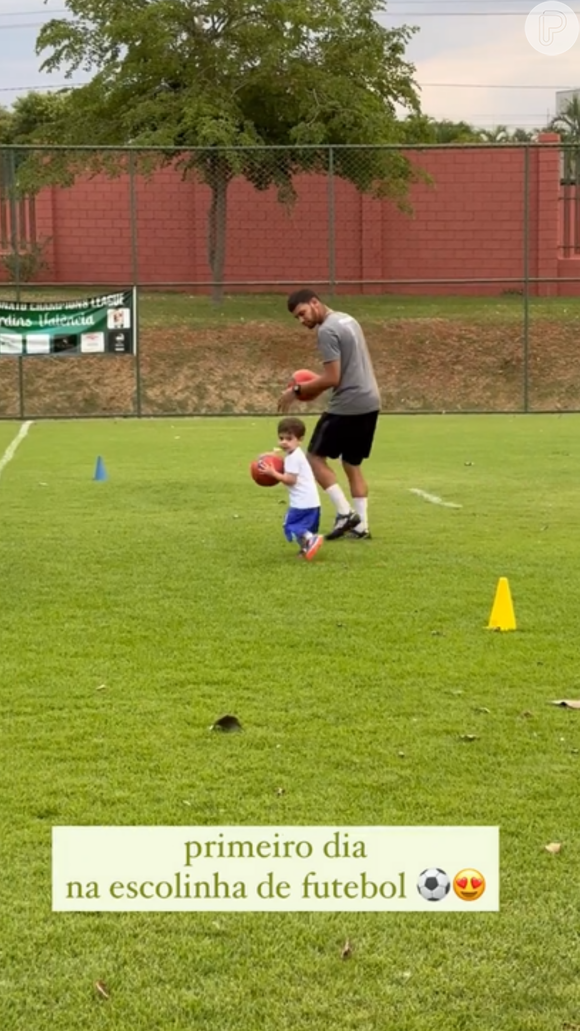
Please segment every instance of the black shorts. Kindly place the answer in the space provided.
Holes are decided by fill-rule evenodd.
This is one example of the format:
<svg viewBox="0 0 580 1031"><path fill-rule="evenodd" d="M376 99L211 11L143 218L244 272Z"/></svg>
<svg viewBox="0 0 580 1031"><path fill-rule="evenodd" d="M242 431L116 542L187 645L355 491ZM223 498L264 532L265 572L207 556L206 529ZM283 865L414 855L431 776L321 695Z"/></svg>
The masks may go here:
<svg viewBox="0 0 580 1031"><path fill-rule="evenodd" d="M353 415L344 415L333 413L324 413L317 422L308 447L309 453L322 458L341 459L349 465L359 466L371 453L379 412L375 412Z"/></svg>

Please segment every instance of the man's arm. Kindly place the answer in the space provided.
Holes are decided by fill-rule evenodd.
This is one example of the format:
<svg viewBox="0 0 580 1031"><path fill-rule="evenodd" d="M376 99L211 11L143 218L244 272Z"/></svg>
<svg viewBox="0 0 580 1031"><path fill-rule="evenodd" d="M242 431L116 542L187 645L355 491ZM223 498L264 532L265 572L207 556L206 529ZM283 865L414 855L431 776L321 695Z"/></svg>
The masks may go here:
<svg viewBox="0 0 580 1031"><path fill-rule="evenodd" d="M340 359L325 362L323 366L323 372L313 380L300 384L300 398L307 400L315 398L328 389L336 387L340 381Z"/></svg>
<svg viewBox="0 0 580 1031"><path fill-rule="evenodd" d="M338 386L340 379L340 359L324 362L322 374L305 383L301 383L299 395L301 400L311 400L317 397L328 389ZM283 412L288 410L298 396L291 386L280 397L278 403L278 411Z"/></svg>
<svg viewBox="0 0 580 1031"><path fill-rule="evenodd" d="M323 365L323 373L310 381L300 384L299 397L303 400L312 400L327 390L338 386L341 378L341 352L339 340L335 330L323 325L318 331L318 346ZM278 411L287 411L296 397L296 393L291 386L280 397L278 403Z"/></svg>

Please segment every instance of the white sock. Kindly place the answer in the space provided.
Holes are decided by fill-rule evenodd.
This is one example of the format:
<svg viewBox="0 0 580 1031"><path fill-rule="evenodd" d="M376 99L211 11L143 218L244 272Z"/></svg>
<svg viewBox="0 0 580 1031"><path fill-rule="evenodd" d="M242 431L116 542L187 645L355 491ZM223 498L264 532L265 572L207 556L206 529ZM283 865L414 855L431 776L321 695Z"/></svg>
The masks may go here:
<svg viewBox="0 0 580 1031"><path fill-rule="evenodd" d="M351 508L347 499L341 488L338 484L334 484L325 491L333 503L337 512L337 515L349 515Z"/></svg>
<svg viewBox="0 0 580 1031"><path fill-rule="evenodd" d="M355 528L355 532L359 532L368 531L368 497L363 497L361 498L353 498L353 505L354 509L360 518L360 523Z"/></svg>

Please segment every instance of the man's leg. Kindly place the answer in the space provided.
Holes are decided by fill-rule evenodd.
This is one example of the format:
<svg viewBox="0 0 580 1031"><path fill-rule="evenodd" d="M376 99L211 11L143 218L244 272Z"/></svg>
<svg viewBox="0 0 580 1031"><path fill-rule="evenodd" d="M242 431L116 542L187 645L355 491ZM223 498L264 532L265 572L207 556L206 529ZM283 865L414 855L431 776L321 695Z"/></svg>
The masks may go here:
<svg viewBox="0 0 580 1031"><path fill-rule="evenodd" d="M339 485L334 471L329 467L325 458L308 453L308 458L318 483L325 491L335 506L336 514L334 526L330 532L325 535L326 540L333 540L342 536L348 531L359 525L360 517L351 507L342 489Z"/></svg>
<svg viewBox="0 0 580 1031"><path fill-rule="evenodd" d="M308 452L307 456L318 484L328 495L335 507L337 515L345 515L349 513L351 508L342 488L338 485L337 478L333 470L328 466L326 458Z"/></svg>
<svg viewBox="0 0 580 1031"><path fill-rule="evenodd" d="M315 427L308 447L307 456L318 485L327 493L335 508L337 516L344 516L350 513L351 507L344 493L338 484L336 475L328 464L328 455L340 455L340 446L337 451L336 432L336 420L334 420L325 413L319 419Z"/></svg>
<svg viewBox="0 0 580 1031"><path fill-rule="evenodd" d="M337 457L341 454L344 425L340 419L325 412L320 418L314 430L308 449L307 456L318 484L327 494L334 505L336 512L335 524L330 533L326 535L326 540L333 540L341 536L360 522L360 518L352 508L337 480L336 473L328 466L328 457Z"/></svg>
<svg viewBox="0 0 580 1031"><path fill-rule="evenodd" d="M350 464L343 460L343 467L348 480L354 509L359 517L360 521L356 528L352 532L351 536L370 536L368 522L368 485L361 471L361 467Z"/></svg>
<svg viewBox="0 0 580 1031"><path fill-rule="evenodd" d="M368 521L368 486L361 469L363 462L371 455L378 418L378 412L373 412L358 417L354 417L348 445L344 450L342 461L343 467L348 480L354 509L360 520L356 528L352 530L350 536L360 538L370 537Z"/></svg>

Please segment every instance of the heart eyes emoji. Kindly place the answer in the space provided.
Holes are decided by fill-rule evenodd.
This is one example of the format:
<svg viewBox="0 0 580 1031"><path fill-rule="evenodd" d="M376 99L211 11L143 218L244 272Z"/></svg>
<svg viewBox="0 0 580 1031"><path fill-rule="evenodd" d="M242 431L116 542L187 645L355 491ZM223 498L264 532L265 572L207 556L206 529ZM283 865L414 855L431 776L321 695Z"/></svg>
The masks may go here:
<svg viewBox="0 0 580 1031"><path fill-rule="evenodd" d="M454 878L453 887L456 895L461 899L465 901L474 901L480 898L483 894L485 890L485 879L482 874L478 871L470 869L466 869L459 872Z"/></svg>

